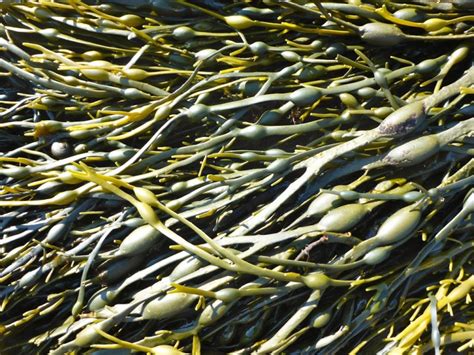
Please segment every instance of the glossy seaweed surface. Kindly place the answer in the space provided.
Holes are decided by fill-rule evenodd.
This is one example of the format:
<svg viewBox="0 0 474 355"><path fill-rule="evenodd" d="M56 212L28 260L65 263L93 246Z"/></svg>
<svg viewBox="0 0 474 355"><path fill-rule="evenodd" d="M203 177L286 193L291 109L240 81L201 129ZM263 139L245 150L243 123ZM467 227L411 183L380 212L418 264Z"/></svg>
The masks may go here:
<svg viewBox="0 0 474 355"><path fill-rule="evenodd" d="M473 273L474 141L473 1L279 1L156 0L124 1L37 0L0 2L0 354L118 354L136 352L156 354L262 354L277 353L342 354L407 354L468 352L474 345Z"/></svg>

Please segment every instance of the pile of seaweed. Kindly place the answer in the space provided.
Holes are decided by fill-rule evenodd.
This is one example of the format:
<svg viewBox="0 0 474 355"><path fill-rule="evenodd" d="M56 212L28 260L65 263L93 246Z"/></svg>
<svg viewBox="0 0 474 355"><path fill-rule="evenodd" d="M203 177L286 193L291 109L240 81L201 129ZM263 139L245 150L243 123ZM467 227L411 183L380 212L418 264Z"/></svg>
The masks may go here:
<svg viewBox="0 0 474 355"><path fill-rule="evenodd" d="M208 353L344 353L389 354L464 351L474 346L473 272L474 142L473 1L461 0L448 2L355 0L343 1L210 1L162 0L124 1L39 0L1 2L0 25L0 353L127 353L136 351L155 354Z"/></svg>

